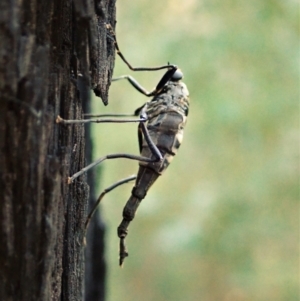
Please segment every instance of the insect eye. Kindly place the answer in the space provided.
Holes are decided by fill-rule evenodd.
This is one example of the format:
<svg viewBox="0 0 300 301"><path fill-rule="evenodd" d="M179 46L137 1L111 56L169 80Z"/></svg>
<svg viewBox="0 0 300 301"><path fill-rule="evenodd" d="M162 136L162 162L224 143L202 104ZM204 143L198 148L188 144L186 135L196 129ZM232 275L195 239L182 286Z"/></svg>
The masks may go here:
<svg viewBox="0 0 300 301"><path fill-rule="evenodd" d="M171 79L174 81L181 80L183 78L183 74L180 69L177 69L173 75Z"/></svg>

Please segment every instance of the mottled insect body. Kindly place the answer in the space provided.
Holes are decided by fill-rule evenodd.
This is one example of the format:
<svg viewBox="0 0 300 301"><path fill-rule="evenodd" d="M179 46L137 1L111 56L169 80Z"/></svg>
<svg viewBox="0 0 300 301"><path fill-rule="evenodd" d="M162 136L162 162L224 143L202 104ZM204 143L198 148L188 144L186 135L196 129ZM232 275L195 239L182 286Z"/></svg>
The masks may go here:
<svg viewBox="0 0 300 301"><path fill-rule="evenodd" d="M183 137L183 133L187 118L189 106L189 94L185 84L178 80L176 81L170 81L166 84L161 93L156 96L148 103L146 113L148 117L147 128L151 139L162 155L162 159L158 162L149 162L139 161L140 166L134 188L132 190L132 194L127 202L123 211L123 220L118 229L118 236L123 240L127 234L127 229L130 222L134 217L137 209L142 199L144 199L149 189L156 180L166 169L176 154L181 144ZM141 156L155 160L155 155L144 138L141 147ZM125 248L121 246L120 259L121 264L128 254Z"/></svg>
<svg viewBox="0 0 300 301"><path fill-rule="evenodd" d="M125 238L128 232L128 226L133 219L140 203L145 197L149 189L160 175L164 172L176 154L182 142L184 129L187 119L189 108L189 94L186 86L182 81L183 75L176 65L165 65L151 68L141 67L135 68L131 66L120 51L116 39L115 35L111 27L107 24L108 38L112 40L115 46L117 53L132 71L153 71L167 69L165 73L155 88L150 93L145 89L132 77L128 75L122 76L112 80L115 81L123 79L127 79L132 86L147 97L153 97L151 101L147 102L140 108L135 111L134 115L118 115L114 114L104 115L89 115L95 117L103 117L100 119L65 120L58 116L56 122L66 124L96 122L94 123L111 122L139 122L138 135L140 155L135 155L123 153L114 154L110 154L100 158L73 175L68 180L69 183L93 167L107 159L126 158L139 161L139 170L137 176L131 176L116 183L104 190L99 197L93 209L87 217L86 229L90 220L98 205L106 193L123 184L136 179L131 195L123 210L123 219L118 228L118 235L120 239L120 266L128 255L125 244ZM105 118L104 117L112 117L136 116L133 119Z"/></svg>
<svg viewBox="0 0 300 301"><path fill-rule="evenodd" d="M182 142L183 136L183 132L187 118L189 106L189 94L185 84L180 81L169 81L160 94L153 98L149 104L147 110L148 121L147 128L151 138L155 145L157 146L164 158L160 166L158 167L159 163L150 163L140 162L140 165L146 166L150 166L154 165L153 169L160 174L165 170L173 158ZM143 142L143 148L141 154L146 157L154 156L145 140Z"/></svg>

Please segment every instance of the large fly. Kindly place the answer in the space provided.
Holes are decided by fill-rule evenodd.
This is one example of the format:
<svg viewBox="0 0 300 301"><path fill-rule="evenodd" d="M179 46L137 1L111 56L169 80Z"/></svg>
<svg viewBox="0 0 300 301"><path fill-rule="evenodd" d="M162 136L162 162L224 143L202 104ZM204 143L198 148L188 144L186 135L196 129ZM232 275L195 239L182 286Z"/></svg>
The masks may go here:
<svg viewBox="0 0 300 301"><path fill-rule="evenodd" d="M121 123L134 122L138 122L138 136L140 155L135 155L123 153L111 154L102 157L84 168L70 177L67 181L70 183L85 172L107 159L125 158L139 161L139 170L137 176L132 176L122 180L105 189L98 199L93 210L89 213L86 223L86 228L97 206L105 194L118 186L133 180L135 180L135 184L132 190L131 195L124 208L123 213L123 219L118 228L118 234L120 241L119 264L122 265L128 254L125 242L125 238L128 233L128 226L133 219L140 203L145 197L149 189L156 180L166 169L176 154L182 141L184 128L187 119L189 106L189 94L186 85L182 82L183 74L176 65L169 64L157 67L132 67L120 51L115 34L110 25L107 25L108 37L113 41L117 53L129 68L133 71L153 71L167 69L157 85L153 90L149 92L143 87L132 77L128 75L123 76L113 79L113 81L127 79L133 87L146 96L153 98L135 111L134 115L127 115L136 118L129 118L123 119L118 115L88 115L91 117L102 117L97 119L67 120L57 117L57 122L65 124L80 123L88 123L92 122L96 123L113 122Z"/></svg>

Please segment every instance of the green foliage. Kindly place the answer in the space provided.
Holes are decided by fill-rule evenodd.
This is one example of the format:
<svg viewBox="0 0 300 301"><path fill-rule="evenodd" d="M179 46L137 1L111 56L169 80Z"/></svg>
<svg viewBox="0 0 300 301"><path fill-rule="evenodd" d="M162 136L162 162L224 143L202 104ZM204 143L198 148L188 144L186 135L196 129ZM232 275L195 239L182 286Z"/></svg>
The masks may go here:
<svg viewBox="0 0 300 301"><path fill-rule="evenodd" d="M190 115L181 149L166 173L157 182L141 205L136 218L131 225L127 243L130 255L123 269L117 268L118 244L116 229L121 220L122 209L129 196L131 188L127 184L106 197L102 206L108 226L109 290L108 301L144 300L182 300L285 301L298 299L298 284L299 158L299 57L298 6L296 1L271 0L267 1L219 1L215 0L157 1L118 1L117 35L122 52L134 66L155 66L169 61L181 66L191 95ZM101 145L101 154L123 151L138 153L136 125L101 125L95 125L95 138ZM127 82L117 82L111 87L110 104L104 109L99 100L95 107L102 112L132 112L145 101L144 97L132 89ZM137 163L124 160L103 163L104 181L98 191L123 177L137 172ZM133 74L150 91L162 74L158 72ZM115 75L129 74L127 67L117 57ZM102 148L109 141L107 149Z"/></svg>

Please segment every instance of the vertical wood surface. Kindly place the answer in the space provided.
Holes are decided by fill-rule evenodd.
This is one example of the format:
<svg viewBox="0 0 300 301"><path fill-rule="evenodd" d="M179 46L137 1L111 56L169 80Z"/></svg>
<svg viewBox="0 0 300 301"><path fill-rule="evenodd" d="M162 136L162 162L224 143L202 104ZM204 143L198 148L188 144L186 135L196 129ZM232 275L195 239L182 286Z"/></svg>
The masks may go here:
<svg viewBox="0 0 300 301"><path fill-rule="evenodd" d="M106 37L105 22L115 25L115 0L89 1L80 0L28 1L3 0L0 4L0 190L2 198L0 205L0 299L5 301L14 300L83 300L84 262L83 228L86 216L89 196L89 189L85 174L69 186L66 181L68 176L76 172L86 165L85 150L85 136L84 125L63 126L55 123L56 115L69 119L83 119L83 106L88 107L90 95L94 91L106 104L114 60L114 51L113 46Z"/></svg>

